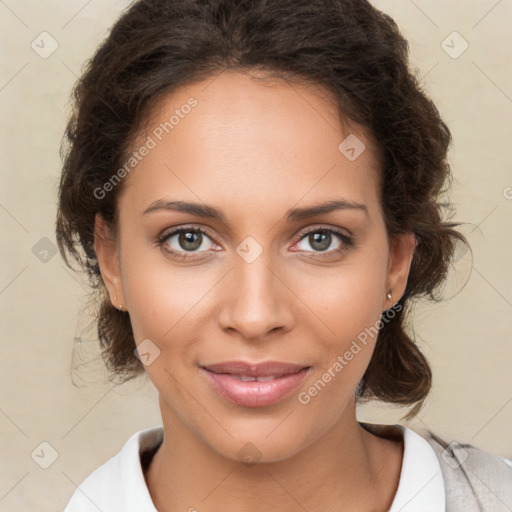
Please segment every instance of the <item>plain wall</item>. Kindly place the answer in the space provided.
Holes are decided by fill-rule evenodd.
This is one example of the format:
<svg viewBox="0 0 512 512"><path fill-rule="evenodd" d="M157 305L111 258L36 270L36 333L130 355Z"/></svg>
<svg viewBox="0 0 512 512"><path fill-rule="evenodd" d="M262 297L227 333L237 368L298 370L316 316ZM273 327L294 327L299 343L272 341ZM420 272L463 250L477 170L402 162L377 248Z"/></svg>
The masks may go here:
<svg viewBox="0 0 512 512"><path fill-rule="evenodd" d="M151 384L142 379L117 388L105 381L101 363L97 360L96 340L86 311L88 288L78 275L66 268L55 248L56 191L60 168L59 146L69 111L69 93L82 67L128 1L48 0L44 1L12 0L0 3L0 31L3 51L0 68L1 149L0 221L2 236L0 247L1 374L0 429L2 468L0 475L0 511L62 511L77 485L93 470L117 452L134 431L160 424L157 396ZM439 304L421 304L414 314L417 342L433 366L434 386L424 410L409 424L399 420L408 410L372 403L359 409L358 418L369 422L401 423L419 431L428 427L449 441L467 442L499 455L512 458L512 240L512 77L511 2L492 0L375 0L374 5L393 16L410 42L413 64L452 132L455 141L450 157L454 179L451 198L457 210L454 220L471 223L463 230L472 245L473 253L461 254L446 291L449 299ZM455 59L441 47L445 39L456 53L464 42L451 34L456 30L470 46ZM46 30L59 46L46 60L30 47L33 40L41 52L51 49L49 36L38 36ZM34 461L49 462L53 451L41 442L48 442L59 456L47 470Z"/></svg>

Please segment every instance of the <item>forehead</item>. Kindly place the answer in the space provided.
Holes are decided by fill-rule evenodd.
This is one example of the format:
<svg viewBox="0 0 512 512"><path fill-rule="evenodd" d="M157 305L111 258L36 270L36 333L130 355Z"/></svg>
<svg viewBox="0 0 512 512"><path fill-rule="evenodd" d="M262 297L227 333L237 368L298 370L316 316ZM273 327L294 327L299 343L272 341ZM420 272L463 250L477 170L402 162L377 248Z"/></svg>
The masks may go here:
<svg viewBox="0 0 512 512"><path fill-rule="evenodd" d="M371 134L361 126L352 124L349 129L343 128L334 98L318 86L293 84L274 80L270 82L255 81L248 75L232 71L226 71L214 77L182 87L158 101L153 107L142 134L132 148L139 153L138 163L127 177L123 192L132 207L142 210L152 201L162 198L201 201L224 208L228 203L237 208L276 208L276 213L302 201L307 204L333 197L344 197L353 201L368 203L378 202L377 190L379 163Z"/></svg>

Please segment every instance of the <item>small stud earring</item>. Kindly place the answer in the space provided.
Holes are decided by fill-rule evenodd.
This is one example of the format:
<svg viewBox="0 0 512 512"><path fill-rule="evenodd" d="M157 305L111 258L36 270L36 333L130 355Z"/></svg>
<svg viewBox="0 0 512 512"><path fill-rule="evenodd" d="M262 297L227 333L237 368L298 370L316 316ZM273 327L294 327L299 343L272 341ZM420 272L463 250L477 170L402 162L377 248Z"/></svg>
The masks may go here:
<svg viewBox="0 0 512 512"><path fill-rule="evenodd" d="M391 300L392 299L392 295L391 292L388 292L386 296L388 300Z"/></svg>
<svg viewBox="0 0 512 512"><path fill-rule="evenodd" d="M118 308L120 311L123 311L123 305L119 305Z"/></svg>

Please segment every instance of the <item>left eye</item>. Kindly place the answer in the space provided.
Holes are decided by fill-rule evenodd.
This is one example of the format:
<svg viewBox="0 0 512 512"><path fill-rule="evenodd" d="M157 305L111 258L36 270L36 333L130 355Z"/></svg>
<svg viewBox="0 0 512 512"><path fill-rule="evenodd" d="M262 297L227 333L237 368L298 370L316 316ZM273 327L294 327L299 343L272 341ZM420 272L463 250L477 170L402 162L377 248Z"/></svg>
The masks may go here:
<svg viewBox="0 0 512 512"><path fill-rule="evenodd" d="M313 248L315 252L334 252L343 250L347 246L351 245L351 240L347 235L332 229L322 228L324 229L315 229L304 234L298 244L306 242ZM333 236L338 239L338 246L329 251L327 250L331 245L334 240ZM302 248L300 250L308 250Z"/></svg>

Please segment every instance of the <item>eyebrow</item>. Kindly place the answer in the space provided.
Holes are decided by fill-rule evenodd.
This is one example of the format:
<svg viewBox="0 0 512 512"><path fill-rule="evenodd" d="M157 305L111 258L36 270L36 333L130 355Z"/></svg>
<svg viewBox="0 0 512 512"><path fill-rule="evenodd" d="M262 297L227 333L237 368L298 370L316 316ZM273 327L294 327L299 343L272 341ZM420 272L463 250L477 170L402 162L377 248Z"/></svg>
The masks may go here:
<svg viewBox="0 0 512 512"><path fill-rule="evenodd" d="M214 219L227 224L225 215L219 210L211 206L202 204L183 201L168 201L160 199L155 201L144 211L142 215L161 210L176 211L190 214L206 218ZM345 199L335 199L330 201L308 207L289 209L285 215L288 221L295 221L315 216L321 214L329 213L338 210L352 210L361 211L368 216L368 209L366 205Z"/></svg>

